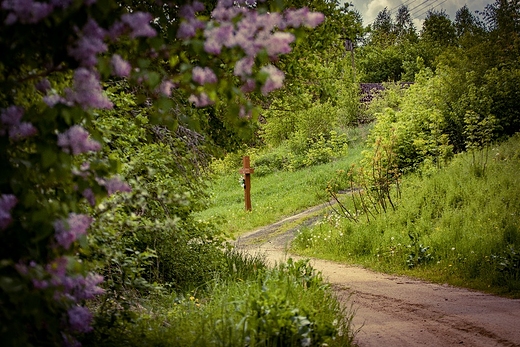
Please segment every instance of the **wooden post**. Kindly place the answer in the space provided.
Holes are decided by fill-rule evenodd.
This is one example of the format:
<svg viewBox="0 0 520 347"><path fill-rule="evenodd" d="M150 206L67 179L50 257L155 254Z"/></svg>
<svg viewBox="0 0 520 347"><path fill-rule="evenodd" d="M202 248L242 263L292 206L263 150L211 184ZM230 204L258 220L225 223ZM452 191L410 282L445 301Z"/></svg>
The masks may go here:
<svg viewBox="0 0 520 347"><path fill-rule="evenodd" d="M250 167L250 160L249 156L244 156L243 159L243 167L240 171L240 173L244 176L244 180L243 181L244 185L245 207L247 211L251 211L252 210L251 203L251 196L250 192L251 186L251 179L250 175L254 172L254 169Z"/></svg>

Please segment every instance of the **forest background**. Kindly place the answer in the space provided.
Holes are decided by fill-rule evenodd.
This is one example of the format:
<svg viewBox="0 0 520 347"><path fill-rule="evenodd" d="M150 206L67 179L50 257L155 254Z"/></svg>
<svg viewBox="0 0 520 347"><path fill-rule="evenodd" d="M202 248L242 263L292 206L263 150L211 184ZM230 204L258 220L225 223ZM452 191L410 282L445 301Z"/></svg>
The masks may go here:
<svg viewBox="0 0 520 347"><path fill-rule="evenodd" d="M340 217L354 225L397 208L396 189L405 175L415 173L425 178L448 165L459 153L470 152L471 175L478 178L488 175L489 146L516 134L520 123L518 103L519 4L515 1L498 0L476 15L463 6L452 22L442 10L429 13L419 33L413 25L406 7L400 7L395 17L383 10L371 26L364 28L358 13L333 1L297 1L176 3L88 1L15 2L2 1L0 46L2 54L0 153L2 157L0 224L2 238L0 270L1 338L13 345L140 345L144 343L162 345L346 345L351 342L349 316L332 297L328 287L306 262L291 262L269 270L261 258L244 255L223 246L230 233L212 220L199 218L210 206L208 178L235 172L242 154L251 154L256 175L299 171L351 155L353 128L370 129L357 169L345 168L323 187L327 198L346 188L363 187L353 211L346 207ZM506 213L493 215L498 230L491 251L498 258L488 266L492 285L514 289L519 276L518 195L514 192L501 198ZM408 232L415 251L404 254L406 264L415 267L433 259L416 228ZM360 103L358 82L387 82L386 90L368 106ZM497 154L495 161L518 163L517 150ZM351 250L365 256L373 253L363 237ZM460 207L464 197L454 196L450 203ZM305 234L298 242L308 248ZM415 83L403 88L399 81Z"/></svg>

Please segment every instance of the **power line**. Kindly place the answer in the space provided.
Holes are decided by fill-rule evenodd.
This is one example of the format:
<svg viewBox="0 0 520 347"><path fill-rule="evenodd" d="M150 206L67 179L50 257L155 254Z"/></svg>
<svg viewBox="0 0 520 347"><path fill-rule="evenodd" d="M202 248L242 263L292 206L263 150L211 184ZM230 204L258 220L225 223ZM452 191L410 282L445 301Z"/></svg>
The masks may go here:
<svg viewBox="0 0 520 347"><path fill-rule="evenodd" d="M448 0L444 0L435 6L430 8L426 11L425 11L417 16L418 17L420 17L436 8L446 2Z"/></svg>
<svg viewBox="0 0 520 347"><path fill-rule="evenodd" d="M421 11L425 8L430 7L428 6L432 5L439 0L433 0L433 4L431 2L431 0L425 0L420 4L409 10L410 13L415 12L415 13Z"/></svg>
<svg viewBox="0 0 520 347"><path fill-rule="evenodd" d="M401 4L396 6L388 11L390 13L396 9L404 5L409 5L419 0L408 0ZM367 25L370 25L374 23L377 18L377 16L370 21L369 21ZM427 1L429 0L425 0Z"/></svg>

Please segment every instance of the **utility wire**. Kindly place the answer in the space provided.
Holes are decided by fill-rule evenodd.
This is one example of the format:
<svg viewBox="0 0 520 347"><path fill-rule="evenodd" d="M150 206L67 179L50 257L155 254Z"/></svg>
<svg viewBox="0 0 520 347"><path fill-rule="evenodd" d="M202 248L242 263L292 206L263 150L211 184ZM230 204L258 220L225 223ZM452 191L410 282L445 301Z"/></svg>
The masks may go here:
<svg viewBox="0 0 520 347"><path fill-rule="evenodd" d="M424 15L430 11L431 11L441 5L447 1L448 0L444 0L435 6L430 8L426 11L425 11L422 13L416 16L419 17L420 17Z"/></svg>
<svg viewBox="0 0 520 347"><path fill-rule="evenodd" d="M390 13L396 9L404 5L409 5L419 0L408 0L404 2L404 3L397 6L396 6L388 11ZM370 25L374 23L377 18L377 16L370 21L369 21L367 25Z"/></svg>

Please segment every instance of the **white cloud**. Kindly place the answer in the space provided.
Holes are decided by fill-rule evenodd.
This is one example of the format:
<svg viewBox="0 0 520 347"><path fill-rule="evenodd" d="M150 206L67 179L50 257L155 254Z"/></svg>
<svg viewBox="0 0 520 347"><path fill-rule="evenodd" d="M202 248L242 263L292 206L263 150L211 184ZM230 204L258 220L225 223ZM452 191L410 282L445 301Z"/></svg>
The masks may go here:
<svg viewBox="0 0 520 347"><path fill-rule="evenodd" d="M424 19L429 9L439 10L444 9L449 16L451 20L454 20L457 11L466 4L473 14L476 10L482 11L487 4L493 3L493 1L483 0L474 0L470 1L462 0L367 0L350 0L345 2L353 3L353 8L359 12L363 19L363 25L365 26L371 23L376 18L378 13L386 7L394 16L399 6L403 4L407 5L412 17L418 31L420 31Z"/></svg>

